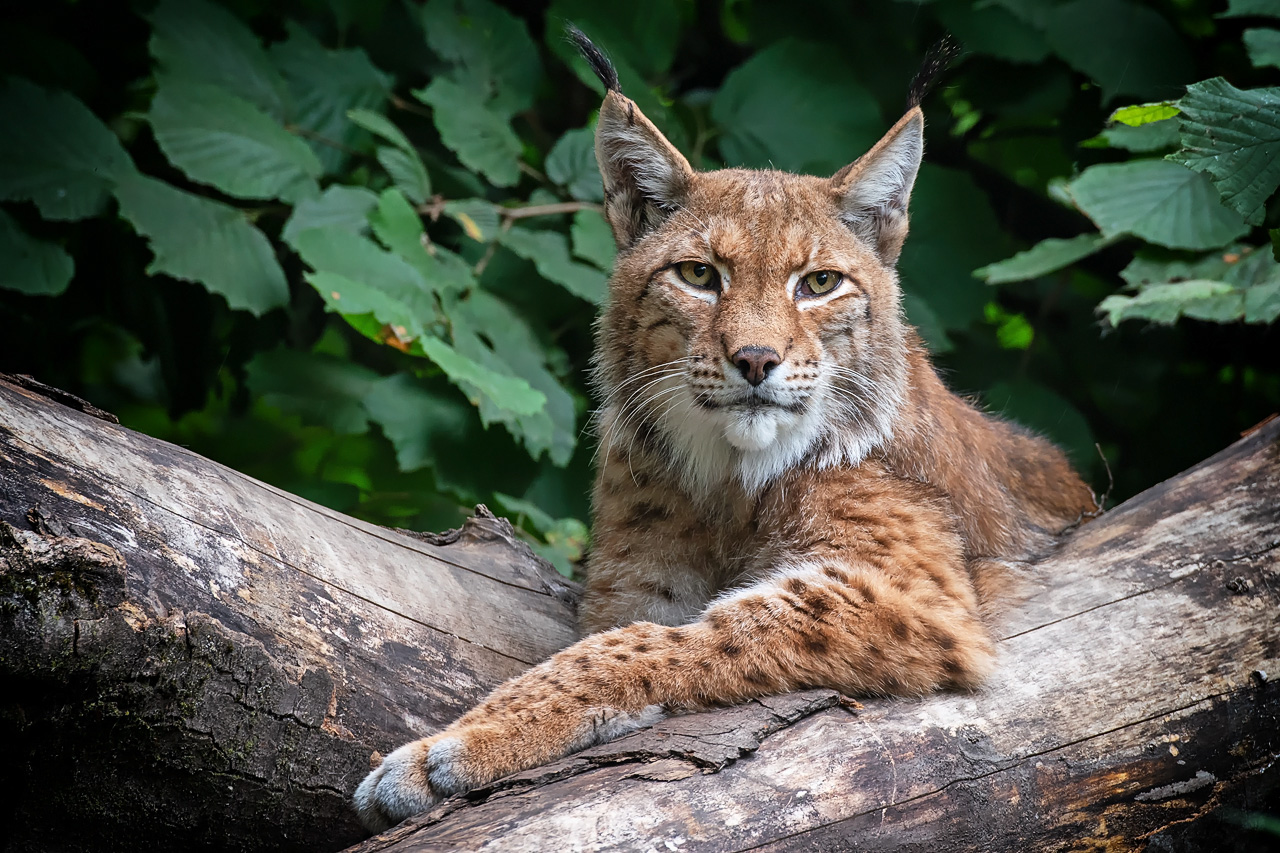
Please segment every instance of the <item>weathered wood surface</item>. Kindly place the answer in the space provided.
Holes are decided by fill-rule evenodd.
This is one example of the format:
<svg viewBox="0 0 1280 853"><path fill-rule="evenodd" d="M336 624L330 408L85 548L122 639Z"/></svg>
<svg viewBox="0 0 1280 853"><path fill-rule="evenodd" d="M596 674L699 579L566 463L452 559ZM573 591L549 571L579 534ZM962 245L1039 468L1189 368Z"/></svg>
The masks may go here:
<svg viewBox="0 0 1280 853"><path fill-rule="evenodd" d="M0 381L0 723L1 847L11 850L336 850L366 837L349 806L349 795L368 768L371 754L448 723L495 685L573 641L574 589L539 563L501 520L473 518L453 544L434 544L358 521L272 488L173 445L156 441Z"/></svg>
<svg viewBox="0 0 1280 853"><path fill-rule="evenodd" d="M1033 568L1037 584L1024 604L1004 619L1000 670L981 692L910 700L869 700L854 709L823 690L712 713L686 716L451 801L356 848L360 853L461 850L512 851L575 850L699 851L884 850L1141 850L1162 830L1173 835L1222 804L1276 810L1280 782L1280 562L1280 423L1272 423L1202 465L1137 497L1069 536L1058 554Z"/></svg>

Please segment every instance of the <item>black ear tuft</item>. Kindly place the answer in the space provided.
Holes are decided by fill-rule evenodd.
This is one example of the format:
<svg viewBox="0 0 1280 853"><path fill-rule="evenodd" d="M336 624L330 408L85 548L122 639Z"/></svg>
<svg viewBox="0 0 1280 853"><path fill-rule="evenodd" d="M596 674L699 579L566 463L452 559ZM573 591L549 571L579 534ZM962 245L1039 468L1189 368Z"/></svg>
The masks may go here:
<svg viewBox="0 0 1280 853"><path fill-rule="evenodd" d="M594 72L608 90L622 94L616 70L606 55L580 30L571 23L566 23L565 28L566 34L575 44Z"/></svg>
<svg viewBox="0 0 1280 853"><path fill-rule="evenodd" d="M934 84L939 75L962 53L962 47L950 34L946 34L930 48L920 69L911 82L907 104L907 111L919 106Z"/></svg>

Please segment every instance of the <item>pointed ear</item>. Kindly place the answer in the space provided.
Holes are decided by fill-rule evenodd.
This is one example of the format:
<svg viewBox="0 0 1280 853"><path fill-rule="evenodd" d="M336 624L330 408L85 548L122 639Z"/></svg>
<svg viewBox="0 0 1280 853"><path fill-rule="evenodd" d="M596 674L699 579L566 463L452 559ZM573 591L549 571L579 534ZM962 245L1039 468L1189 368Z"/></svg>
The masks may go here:
<svg viewBox="0 0 1280 853"><path fill-rule="evenodd" d="M923 155L923 113L917 105L909 110L870 151L832 177L831 185L842 220L862 239L872 246L885 264L893 265L899 256L908 231L908 201Z"/></svg>
<svg viewBox="0 0 1280 853"><path fill-rule="evenodd" d="M616 90L609 90L601 107L596 131L595 150L604 183L605 214L620 249L626 249L663 221L683 204L694 173L686 159L639 110L634 103Z"/></svg>

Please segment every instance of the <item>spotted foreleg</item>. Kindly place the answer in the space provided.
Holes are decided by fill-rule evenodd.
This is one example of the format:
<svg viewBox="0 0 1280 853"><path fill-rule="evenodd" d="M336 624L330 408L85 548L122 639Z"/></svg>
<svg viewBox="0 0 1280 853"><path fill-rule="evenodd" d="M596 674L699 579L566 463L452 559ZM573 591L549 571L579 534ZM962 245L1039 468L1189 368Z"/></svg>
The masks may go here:
<svg viewBox="0 0 1280 853"><path fill-rule="evenodd" d="M590 636L494 691L486 700L440 734L398 748L360 785L355 802L366 824L378 830L429 807L443 796L465 791L653 723L669 710L705 708L810 687L829 687L852 693L920 694L942 686L972 686L990 667L992 646L984 627L972 614L929 585L896 584L873 568L829 560L797 563L713 603L696 622L678 628L641 623Z"/></svg>

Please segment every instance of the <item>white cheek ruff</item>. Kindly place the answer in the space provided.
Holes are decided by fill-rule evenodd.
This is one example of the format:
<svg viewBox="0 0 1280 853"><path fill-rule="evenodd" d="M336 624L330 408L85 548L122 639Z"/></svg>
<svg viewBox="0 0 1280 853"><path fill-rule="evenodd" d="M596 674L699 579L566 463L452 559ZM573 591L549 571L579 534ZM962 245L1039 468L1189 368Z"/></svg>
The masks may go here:
<svg viewBox="0 0 1280 853"><path fill-rule="evenodd" d="M732 482L754 495L797 467L853 467L893 437L893 425L905 396L904 377L894 376L875 384L863 377L851 390L840 377L844 368L828 366L814 384L783 385L787 373L780 373L770 394L777 406L750 409L719 400L720 407L699 406L699 400L716 400L717 390L735 397L735 391L718 383L715 388L696 388L683 370L657 375L623 401L612 402L600 412L601 448L620 447L628 459L647 421L673 456L670 465L684 492L700 502L713 498ZM736 393L747 386L743 379ZM731 387L734 376L726 374Z"/></svg>
<svg viewBox="0 0 1280 853"><path fill-rule="evenodd" d="M820 438L825 427L821 400L814 398L804 413L796 414L779 408L750 411L702 408L694 402L692 392L682 388L683 401L666 409L659 418L659 427L677 458L676 470L686 491L696 497L708 497L729 482L736 481L749 493L757 492L791 469L802 463Z"/></svg>
<svg viewBox="0 0 1280 853"><path fill-rule="evenodd" d="M678 401L661 409L656 420L676 458L675 469L687 494L703 500L730 482L736 482L749 494L757 493L794 468L809 464L821 469L839 466L854 467L893 436L893 421L901 405L903 393L900 387L881 388L873 403L857 417L851 417L847 409L835 403L826 376L809 397L803 411L793 412L781 407L747 410L731 408L707 409L696 404L693 391L685 386L671 393Z"/></svg>

